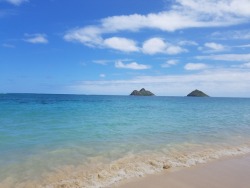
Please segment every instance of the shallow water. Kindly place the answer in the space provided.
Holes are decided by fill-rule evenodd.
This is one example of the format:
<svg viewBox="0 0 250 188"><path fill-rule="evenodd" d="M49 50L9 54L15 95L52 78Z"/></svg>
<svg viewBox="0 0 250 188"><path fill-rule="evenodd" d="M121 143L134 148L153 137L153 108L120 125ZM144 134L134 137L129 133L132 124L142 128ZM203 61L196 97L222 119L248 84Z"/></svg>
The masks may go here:
<svg viewBox="0 0 250 188"><path fill-rule="evenodd" d="M250 116L250 98L205 98L171 97L148 97L64 95L15 94L0 95L0 187L26 187L30 186L55 187L65 186L72 187L99 187L108 186L115 182L128 178L140 176L161 171L163 167L188 166L223 156L240 154L249 152Z"/></svg>

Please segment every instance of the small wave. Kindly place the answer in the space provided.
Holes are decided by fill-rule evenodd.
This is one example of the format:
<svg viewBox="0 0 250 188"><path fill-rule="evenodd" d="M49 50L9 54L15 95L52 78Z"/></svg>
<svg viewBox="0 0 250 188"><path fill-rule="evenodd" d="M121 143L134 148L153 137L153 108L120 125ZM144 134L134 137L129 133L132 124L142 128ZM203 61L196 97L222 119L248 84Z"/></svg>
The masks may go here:
<svg viewBox="0 0 250 188"><path fill-rule="evenodd" d="M161 153L145 154L136 155L130 154L108 164L96 164L95 166L91 165L73 166L64 166L52 173L44 175L43 181L28 181L19 183L10 178L6 179L4 182L0 183L1 187L6 188L14 187L17 188L27 188L31 187L44 188L92 188L98 188L107 187L124 180L143 176L160 172L166 169L178 167L189 167L224 157L241 155L250 153L250 147L246 145L240 147L217 149L207 149L190 153L184 152Z"/></svg>

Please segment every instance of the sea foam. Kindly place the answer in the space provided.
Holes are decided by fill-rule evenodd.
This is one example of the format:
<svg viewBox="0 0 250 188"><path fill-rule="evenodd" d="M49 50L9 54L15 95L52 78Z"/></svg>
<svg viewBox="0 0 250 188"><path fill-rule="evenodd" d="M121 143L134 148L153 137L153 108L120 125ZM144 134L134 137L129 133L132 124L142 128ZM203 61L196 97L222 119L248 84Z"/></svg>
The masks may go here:
<svg viewBox="0 0 250 188"><path fill-rule="evenodd" d="M130 154L110 163L103 163L74 166L63 166L47 174L44 174L42 179L38 180L29 180L21 182L18 182L11 178L6 179L0 183L0 187L7 188L13 187L20 188L36 187L47 188L73 188L77 187L82 188L97 188L108 187L125 180L143 177L147 175L161 172L165 170L182 167L189 167L226 157L238 156L250 153L250 144L237 147L216 148L208 148L204 150L189 153L180 151L171 153L151 153L136 155Z"/></svg>

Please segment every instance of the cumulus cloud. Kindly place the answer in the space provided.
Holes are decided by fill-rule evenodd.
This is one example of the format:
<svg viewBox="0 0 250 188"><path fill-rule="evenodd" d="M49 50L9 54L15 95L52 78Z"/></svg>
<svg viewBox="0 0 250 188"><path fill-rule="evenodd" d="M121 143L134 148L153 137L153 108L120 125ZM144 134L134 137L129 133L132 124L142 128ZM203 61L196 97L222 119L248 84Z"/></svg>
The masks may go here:
<svg viewBox="0 0 250 188"><path fill-rule="evenodd" d="M115 63L115 67L117 68L124 69L128 69L139 70L150 69L151 67L149 65L139 64L136 62L128 63L126 64L121 61L116 61Z"/></svg>
<svg viewBox="0 0 250 188"><path fill-rule="evenodd" d="M205 43L204 46L210 50L215 51L221 51L225 50L225 46L224 46L221 44L216 43L212 42L208 42L210 43Z"/></svg>
<svg viewBox="0 0 250 188"><path fill-rule="evenodd" d="M103 44L109 48L110 48L121 51L126 52L135 52L139 51L139 49L136 45L136 42L132 40L124 38L118 37L114 37L106 39L103 42Z"/></svg>
<svg viewBox="0 0 250 188"><path fill-rule="evenodd" d="M101 19L97 25L91 25L80 28L77 28L69 31L64 35L64 39L68 41L74 41L83 43L85 45L95 47L99 46L103 43L105 34L109 34L121 32L123 31L138 32L143 29L154 29L169 32L171 32L182 29L204 27L218 27L234 25L248 22L250 17L250 12L248 7L250 7L250 0L209 0L211 1L203 0L175 0L169 10L156 13L152 13L144 15L138 14L125 15L117 16L113 16ZM146 47L145 51L151 53L161 51L163 46L158 46L158 48L150 50ZM180 47L171 47L168 53L176 53L181 50ZM136 51L135 47L131 48ZM158 45L163 45L159 43Z"/></svg>
<svg viewBox="0 0 250 188"><path fill-rule="evenodd" d="M182 48L179 46L175 46L171 44L166 42L161 38L159 38L155 37L147 40L143 43L142 50L145 54L153 55L158 53L162 53L172 55L188 51L186 49Z"/></svg>
<svg viewBox="0 0 250 188"><path fill-rule="evenodd" d="M199 50L205 53L213 53L220 52L224 51L229 50L229 47L223 45L218 43L212 42L208 42L203 45L205 46L200 47L202 46L198 47L198 51Z"/></svg>
<svg viewBox="0 0 250 188"><path fill-rule="evenodd" d="M184 69L192 71L193 70L201 70L209 68L209 66L203 63L187 63L184 67Z"/></svg>
<svg viewBox="0 0 250 188"><path fill-rule="evenodd" d="M224 26L233 25L238 23L247 22L250 15L248 8L246 8L250 6L250 2L247 0L209 0L211 1L203 0L174 0L172 6L169 11L165 11L157 13L153 13L145 15L134 14L130 15L116 16L105 18L101 20L101 27L106 30L117 32L122 30L137 31L143 28L147 28L158 29L165 31L173 31L181 29L196 27L207 27Z"/></svg>
<svg viewBox="0 0 250 188"><path fill-rule="evenodd" d="M79 42L85 44L86 46L95 47L102 44L103 40L100 34L101 34L101 30L97 27L93 26L86 26L88 27L80 28L76 28L69 31L64 35L64 39L67 41L72 42Z"/></svg>
<svg viewBox="0 0 250 188"><path fill-rule="evenodd" d="M191 91L197 87L212 96L249 96L250 84L250 69L210 69L194 74L180 75L153 76L141 76L126 80L95 81L86 81L80 82L68 87L72 91L82 93L87 93L94 94L92 93L113 94L129 94L134 88L138 88L145 87L149 89L158 95L179 96L185 96Z"/></svg>
<svg viewBox="0 0 250 188"><path fill-rule="evenodd" d="M66 41L75 42L79 42L85 45L90 47L109 48L125 52L134 52L139 51L139 49L136 45L136 42L130 39L129 39L122 37L113 37L105 39L101 36L101 31L98 27L90 26L85 28L79 29L74 29L70 31L65 35L64 34L64 38Z"/></svg>
<svg viewBox="0 0 250 188"><path fill-rule="evenodd" d="M143 47L143 52L147 54L150 54L163 53L165 52L166 46L165 42L160 38L152 38L144 42Z"/></svg>
<svg viewBox="0 0 250 188"><path fill-rule="evenodd" d="M0 1L4 1L12 4L17 6L25 2L28 2L30 0L2 0Z"/></svg>
<svg viewBox="0 0 250 188"><path fill-rule="evenodd" d="M180 62L177 60L169 60L167 61L163 64L160 66L164 68L169 68L170 67L178 64Z"/></svg>
<svg viewBox="0 0 250 188"><path fill-rule="evenodd" d="M29 43L38 44L47 44L48 42L47 36L44 34L25 34L25 39L23 40Z"/></svg>

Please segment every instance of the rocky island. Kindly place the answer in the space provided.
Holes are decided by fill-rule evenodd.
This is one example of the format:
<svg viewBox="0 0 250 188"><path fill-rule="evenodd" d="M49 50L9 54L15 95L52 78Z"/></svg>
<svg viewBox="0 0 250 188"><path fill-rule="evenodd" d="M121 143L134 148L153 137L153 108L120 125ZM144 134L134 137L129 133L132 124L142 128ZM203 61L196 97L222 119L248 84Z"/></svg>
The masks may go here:
<svg viewBox="0 0 250 188"><path fill-rule="evenodd" d="M149 91L144 89L143 87L140 91L136 90L135 90L129 95L136 96L156 96L151 92Z"/></svg>
<svg viewBox="0 0 250 188"><path fill-rule="evenodd" d="M186 96L190 97L210 97L208 95L201 91L196 89L196 90L193 91Z"/></svg>

